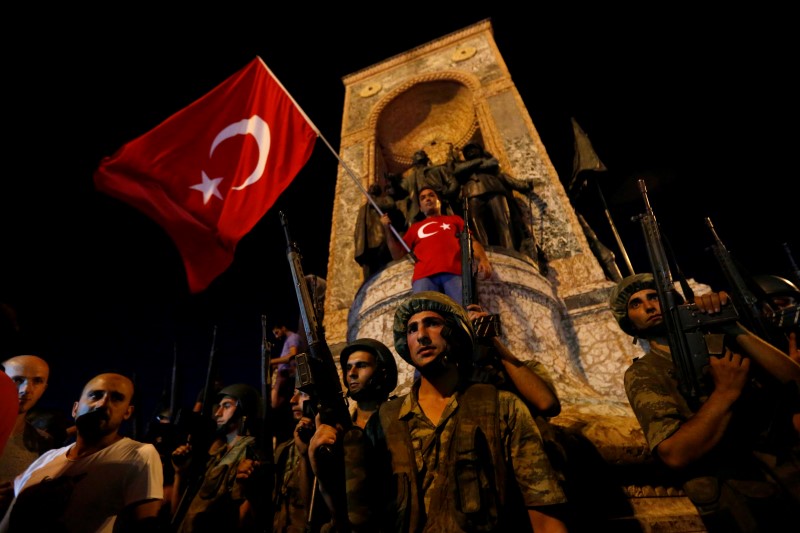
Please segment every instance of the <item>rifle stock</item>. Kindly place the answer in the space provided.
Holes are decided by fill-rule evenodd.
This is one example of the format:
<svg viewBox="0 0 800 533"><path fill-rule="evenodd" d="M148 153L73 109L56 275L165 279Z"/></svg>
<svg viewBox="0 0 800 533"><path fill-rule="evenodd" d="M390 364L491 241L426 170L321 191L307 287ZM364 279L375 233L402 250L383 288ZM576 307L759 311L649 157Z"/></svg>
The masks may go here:
<svg viewBox="0 0 800 533"><path fill-rule="evenodd" d="M650 264L660 303L663 320L666 329L671 355L677 371L679 388L689 402L697 402L701 397L709 392L704 377L704 371L710 355L721 355L724 349L723 344L724 335L709 332L710 327L736 321L738 314L733 306L724 307L720 313L711 316L699 311L694 303L685 303L675 287L669 264L657 221L649 200L644 180L639 179L639 185L645 206L645 213L633 218L640 221Z"/></svg>

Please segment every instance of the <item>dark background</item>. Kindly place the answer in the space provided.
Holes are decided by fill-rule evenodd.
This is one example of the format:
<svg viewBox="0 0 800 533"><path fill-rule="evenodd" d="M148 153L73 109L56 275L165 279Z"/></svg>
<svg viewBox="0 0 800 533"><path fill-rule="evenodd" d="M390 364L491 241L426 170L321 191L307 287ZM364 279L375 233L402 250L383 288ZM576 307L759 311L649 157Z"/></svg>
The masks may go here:
<svg viewBox="0 0 800 533"><path fill-rule="evenodd" d="M308 164L261 222L240 242L233 265L201 294L189 295L178 253L162 228L133 208L94 190L92 174L101 159L202 96L259 54L329 142L338 151L344 99L343 77L487 18L492 20L496 42L555 168L565 185L572 174L572 116L582 125L609 171L600 177L604 197L636 271L648 269L639 225L630 220L644 209L635 179L646 178L653 208L687 276L718 286L722 280L707 247L711 240L703 218L711 217L723 242L752 273L791 274L783 242L800 257L797 227L797 121L796 44L788 13L770 12L590 11L567 5L559 12L535 7L468 8L454 5L437 14L409 4L383 6L384 14L371 14L374 4L347 12L315 8L248 9L233 7L169 14L138 7L126 13L80 13L65 7L8 20L21 38L4 35L4 111L0 300L16 307L22 334L14 348L43 355L51 364L51 384L40 405L69 409L87 379L105 369L120 369L137 377L144 421L150 419L158 395L169 386L174 353L179 361L179 403L189 405L203 384L215 325L218 362L224 382L245 381L258 386L262 314L296 325L298 312L277 210L285 210L307 274L326 275L333 197L338 161L320 139ZM618 252L595 190L588 189L574 202L606 245Z"/></svg>

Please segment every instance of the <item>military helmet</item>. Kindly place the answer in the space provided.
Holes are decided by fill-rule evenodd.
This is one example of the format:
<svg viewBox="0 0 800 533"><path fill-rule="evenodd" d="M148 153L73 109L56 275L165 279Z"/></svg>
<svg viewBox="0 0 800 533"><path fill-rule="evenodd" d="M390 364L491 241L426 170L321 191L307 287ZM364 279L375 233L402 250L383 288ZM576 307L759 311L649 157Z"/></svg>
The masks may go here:
<svg viewBox="0 0 800 533"><path fill-rule="evenodd" d="M339 357L342 373L346 372L346 365L350 355L356 351L365 351L372 354L376 360L376 367L378 374L382 379L373 379L370 388L385 400L396 387L398 378L396 361L389 348L379 341L367 338L360 338L348 343L342 350Z"/></svg>
<svg viewBox="0 0 800 533"><path fill-rule="evenodd" d="M786 296L791 296L800 301L800 289L790 281L782 277L775 275L754 275L753 280L767 297Z"/></svg>
<svg viewBox="0 0 800 533"><path fill-rule="evenodd" d="M442 332L442 336L452 345L456 345L458 350L455 354L463 361L471 362L475 351L475 336L472 324L464 308L445 294L434 291L422 291L411 295L401 303L395 311L393 329L395 351L407 362L413 365L411 360L406 336L408 319L415 314L425 311L432 311L441 315L445 321L445 327Z"/></svg>
<svg viewBox="0 0 800 533"><path fill-rule="evenodd" d="M640 291L648 289L656 290L655 280L651 273L641 273L626 277L613 288L609 297L609 305L614 316L621 329L626 333L632 336L638 335L628 317L627 304L632 295Z"/></svg>
<svg viewBox="0 0 800 533"><path fill-rule="evenodd" d="M254 387L246 384L239 383L226 386L221 389L217 395L217 400L220 401L227 396L235 398L238 403L237 408L240 409L239 414L245 416L251 419L261 418L261 406L260 395Z"/></svg>

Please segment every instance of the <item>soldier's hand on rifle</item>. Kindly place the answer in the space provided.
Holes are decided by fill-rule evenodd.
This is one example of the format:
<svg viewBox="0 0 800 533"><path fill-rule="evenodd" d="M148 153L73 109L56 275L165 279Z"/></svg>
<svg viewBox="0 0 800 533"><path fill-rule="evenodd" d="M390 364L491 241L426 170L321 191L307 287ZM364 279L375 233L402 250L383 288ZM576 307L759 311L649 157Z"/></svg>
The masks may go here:
<svg viewBox="0 0 800 533"><path fill-rule="evenodd" d="M721 311L722 307L728 304L730 300L729 296L725 291L721 291L718 293L713 292L694 297L694 302L699 311L710 314L718 313Z"/></svg>
<svg viewBox="0 0 800 533"><path fill-rule="evenodd" d="M469 304L466 308L468 315L469 319L472 321L480 317L489 315L489 313L483 310L479 304Z"/></svg>
<svg viewBox="0 0 800 533"><path fill-rule="evenodd" d="M257 461L249 458L244 458L239 464L237 468L236 475L236 480L243 480L247 479L252 476L256 468L261 464Z"/></svg>
<svg viewBox="0 0 800 533"><path fill-rule="evenodd" d="M171 461L175 471L182 475L189 467L191 462L191 453L192 449L191 444L187 443L176 448L171 455Z"/></svg>
<svg viewBox="0 0 800 533"><path fill-rule="evenodd" d="M750 363L750 359L726 349L724 355L719 357L713 356L709 357L709 371L714 382L714 394L720 394L731 403L738 398L747 382Z"/></svg>
<svg viewBox="0 0 800 533"><path fill-rule="evenodd" d="M324 470L325 466L318 462L318 453L321 448L325 447L329 449L334 447L339 440L342 429L341 427L335 427L322 423L319 419L319 415L317 415L316 430L309 443L308 453L311 466L315 475L320 476L321 471L320 467Z"/></svg>
<svg viewBox="0 0 800 533"><path fill-rule="evenodd" d="M314 434L315 430L314 421L307 417L302 417L297 424L294 431L294 441L297 452L301 455L307 455L309 451L309 447L310 441Z"/></svg>

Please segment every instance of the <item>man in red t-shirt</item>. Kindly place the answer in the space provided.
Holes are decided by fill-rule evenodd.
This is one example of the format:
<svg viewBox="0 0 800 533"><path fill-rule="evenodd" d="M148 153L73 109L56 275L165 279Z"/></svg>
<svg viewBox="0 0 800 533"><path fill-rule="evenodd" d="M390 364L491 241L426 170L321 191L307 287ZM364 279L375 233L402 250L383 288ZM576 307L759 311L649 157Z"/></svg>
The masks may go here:
<svg viewBox="0 0 800 533"><path fill-rule="evenodd" d="M458 215L441 215L441 200L437 191L430 187L423 187L418 194L419 208L426 218L411 225L403 237L406 244L417 258L412 279L412 292L437 291L446 294L457 302L462 302L461 276L462 272L459 233L464 230L464 220ZM484 248L479 242L473 239L473 250L478 272L484 280L491 276L492 269ZM393 259L398 259L408 253L389 228L390 219L385 213L381 220L384 227L388 246Z"/></svg>

